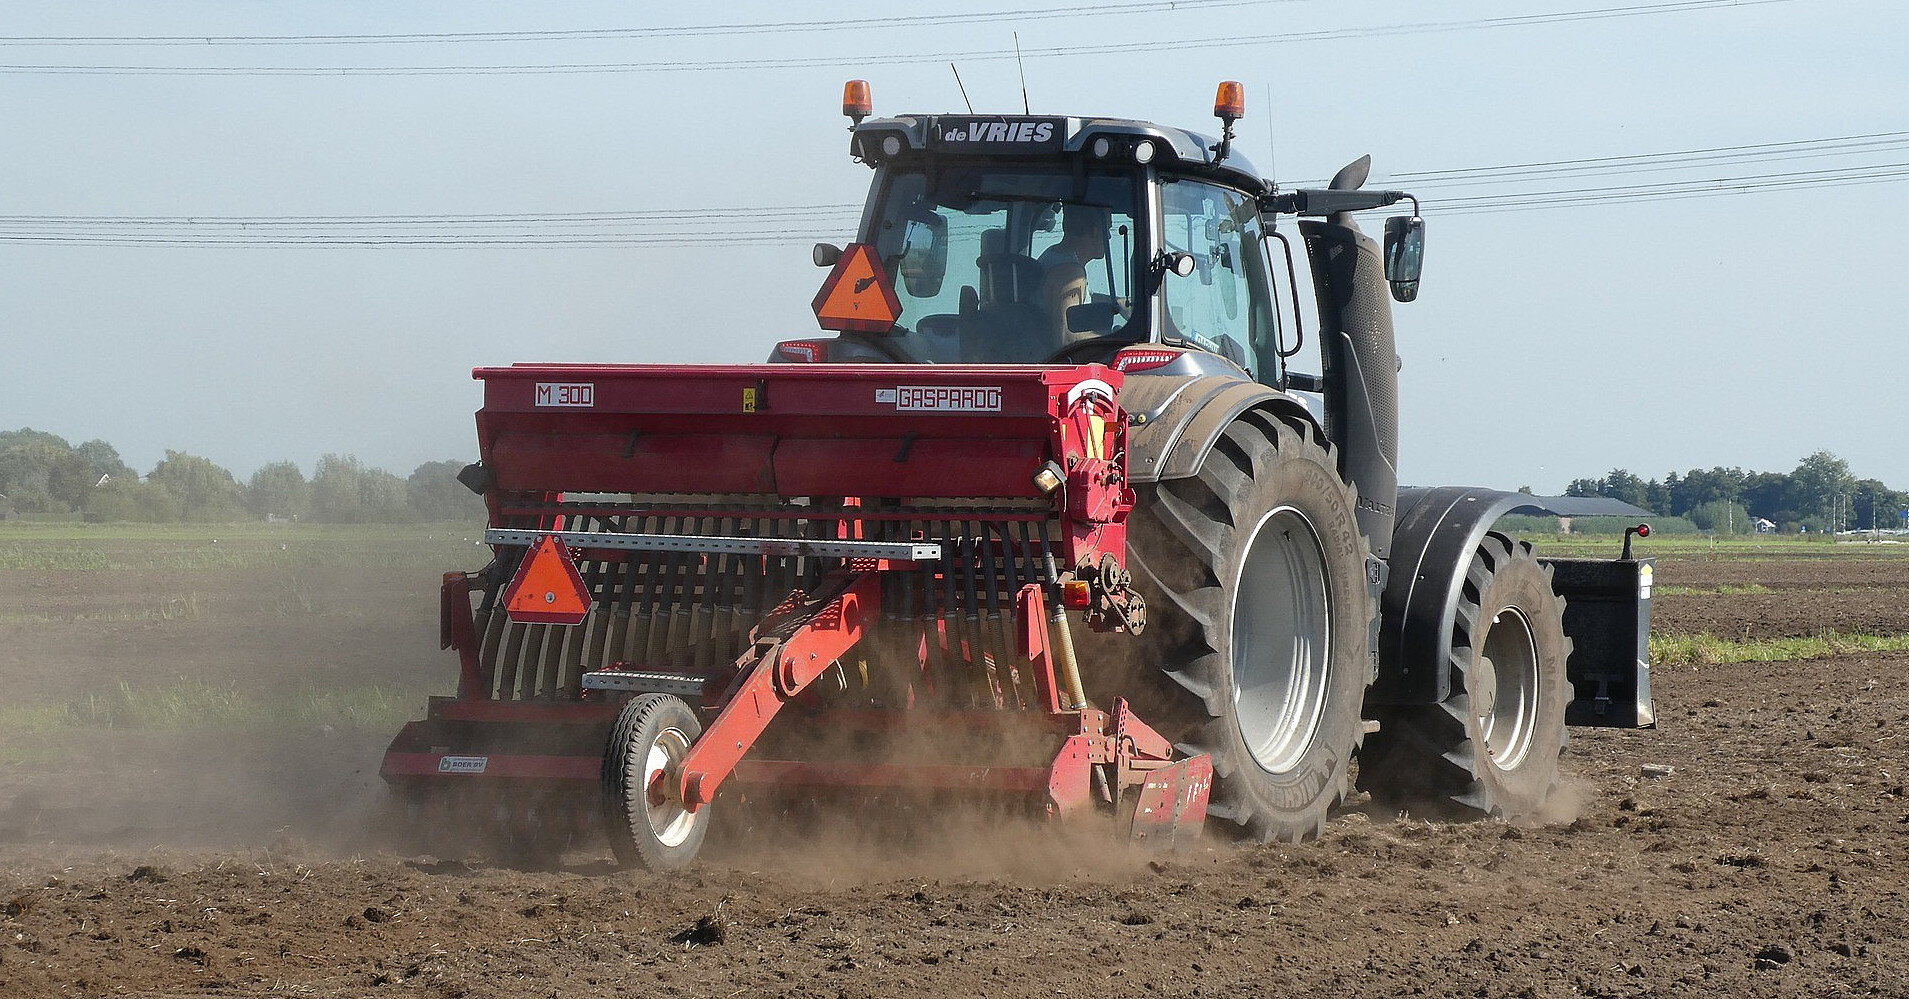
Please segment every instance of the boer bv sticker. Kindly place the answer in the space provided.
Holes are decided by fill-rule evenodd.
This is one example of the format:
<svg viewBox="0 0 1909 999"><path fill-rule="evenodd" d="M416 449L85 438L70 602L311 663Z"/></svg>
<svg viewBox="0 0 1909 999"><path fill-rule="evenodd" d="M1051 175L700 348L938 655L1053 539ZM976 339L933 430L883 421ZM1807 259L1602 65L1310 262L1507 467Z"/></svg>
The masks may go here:
<svg viewBox="0 0 1909 999"><path fill-rule="evenodd" d="M594 404L594 383L537 383L535 387L534 406L541 408L592 408Z"/></svg>
<svg viewBox="0 0 1909 999"><path fill-rule="evenodd" d="M444 774L483 774L488 768L488 756L445 756L440 758L438 772Z"/></svg>
<svg viewBox="0 0 1909 999"><path fill-rule="evenodd" d="M998 386L899 386L895 388L875 390L876 404L892 404L897 411L955 412L999 412L1002 408L1002 389Z"/></svg>

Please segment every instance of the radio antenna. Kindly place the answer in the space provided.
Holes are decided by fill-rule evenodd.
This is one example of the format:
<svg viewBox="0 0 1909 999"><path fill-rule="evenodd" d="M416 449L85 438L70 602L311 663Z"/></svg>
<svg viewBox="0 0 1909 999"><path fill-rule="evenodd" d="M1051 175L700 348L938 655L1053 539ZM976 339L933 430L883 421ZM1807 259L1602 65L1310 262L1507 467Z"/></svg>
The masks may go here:
<svg viewBox="0 0 1909 999"><path fill-rule="evenodd" d="M1277 171L1274 127L1275 117L1273 111L1271 87L1269 82L1265 87L1266 103L1265 119L1268 126L1268 176L1276 182L1279 176Z"/></svg>
<svg viewBox="0 0 1909 999"><path fill-rule="evenodd" d="M958 70L952 60L949 65L953 73L962 96L970 114L974 114L972 103L967 94L960 78Z"/></svg>
<svg viewBox="0 0 1909 999"><path fill-rule="evenodd" d="M1013 35L1016 53L1017 65L1019 72L1024 104L1024 113L1031 115L1031 107L1029 103L1024 64L1018 39L1018 30Z"/></svg>

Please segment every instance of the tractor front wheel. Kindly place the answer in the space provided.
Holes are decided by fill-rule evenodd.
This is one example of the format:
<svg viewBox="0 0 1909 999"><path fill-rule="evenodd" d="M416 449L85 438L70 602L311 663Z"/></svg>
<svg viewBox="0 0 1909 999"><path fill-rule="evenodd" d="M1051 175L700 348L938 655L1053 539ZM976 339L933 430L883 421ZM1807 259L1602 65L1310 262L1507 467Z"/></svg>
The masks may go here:
<svg viewBox="0 0 1909 999"><path fill-rule="evenodd" d="M632 699L623 706L607 745L602 770L606 830L615 856L624 865L662 871L682 869L694 861L710 826L708 805L691 812L676 792L681 776L681 764L702 729L695 712L681 699L663 694L645 694Z"/></svg>
<svg viewBox="0 0 1909 999"><path fill-rule="evenodd" d="M1132 679L1132 697L1141 715L1189 753L1211 754L1216 778L1208 813L1251 839L1295 841L1320 834L1330 810L1344 798L1351 758L1362 736L1361 705L1371 674L1370 640L1373 600L1366 577L1368 547L1357 525L1354 493L1339 474L1332 452L1309 423L1250 410L1224 431L1195 476L1147 486L1130 522L1131 558L1151 609L1148 658L1159 671Z"/></svg>

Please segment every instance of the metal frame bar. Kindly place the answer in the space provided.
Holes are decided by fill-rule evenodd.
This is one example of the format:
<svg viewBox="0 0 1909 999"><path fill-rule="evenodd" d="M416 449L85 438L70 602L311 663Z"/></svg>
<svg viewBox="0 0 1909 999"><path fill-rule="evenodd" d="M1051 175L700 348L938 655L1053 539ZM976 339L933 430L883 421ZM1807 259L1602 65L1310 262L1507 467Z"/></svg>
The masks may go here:
<svg viewBox="0 0 1909 999"><path fill-rule="evenodd" d="M690 535L686 536L620 533L489 529L484 534L485 544L528 547L544 537L553 537L571 547L713 554L732 554L782 556L826 556L863 559L885 559L907 561L934 561L942 558L942 546L934 543L794 539L782 538L744 538Z"/></svg>

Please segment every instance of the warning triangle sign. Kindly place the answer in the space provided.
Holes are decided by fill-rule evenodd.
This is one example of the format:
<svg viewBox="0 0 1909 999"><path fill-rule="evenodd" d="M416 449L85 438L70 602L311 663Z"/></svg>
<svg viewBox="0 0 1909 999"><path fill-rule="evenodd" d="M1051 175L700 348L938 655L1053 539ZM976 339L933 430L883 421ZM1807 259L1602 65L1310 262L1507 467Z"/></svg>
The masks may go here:
<svg viewBox="0 0 1909 999"><path fill-rule="evenodd" d="M581 624L590 608L589 594L579 573L562 542L555 537L543 536L537 541L522 562L505 593L504 602L508 617L512 622L569 625Z"/></svg>
<svg viewBox="0 0 1909 999"><path fill-rule="evenodd" d="M869 244L850 244L843 252L813 302L812 307L822 327L826 329L861 332L885 332L893 328L901 313L901 306L888 275Z"/></svg>

